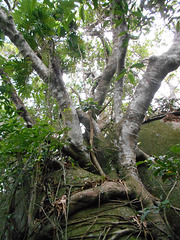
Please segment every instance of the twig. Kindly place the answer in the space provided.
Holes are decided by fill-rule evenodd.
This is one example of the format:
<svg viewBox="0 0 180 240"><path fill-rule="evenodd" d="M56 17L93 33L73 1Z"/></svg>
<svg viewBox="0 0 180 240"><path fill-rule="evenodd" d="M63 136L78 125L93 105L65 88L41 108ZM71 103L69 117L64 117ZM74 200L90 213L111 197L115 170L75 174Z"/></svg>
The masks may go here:
<svg viewBox="0 0 180 240"><path fill-rule="evenodd" d="M84 234L81 239L81 240L85 239L83 238L86 237L86 236L89 231L94 225L96 222L98 218L98 216L96 216L93 222L89 227Z"/></svg>
<svg viewBox="0 0 180 240"><path fill-rule="evenodd" d="M10 12L12 10L11 7L11 6L8 0L4 0L7 5L9 9Z"/></svg>
<svg viewBox="0 0 180 240"><path fill-rule="evenodd" d="M176 179L172 187L168 193L166 199L169 199L169 197L171 193L174 189L177 183L177 176Z"/></svg>
<svg viewBox="0 0 180 240"><path fill-rule="evenodd" d="M107 103L108 104L105 104L99 112L98 114L100 115L105 109L113 99L113 97L111 98L110 99Z"/></svg>
<svg viewBox="0 0 180 240"><path fill-rule="evenodd" d="M131 233L135 230L134 229L130 229L126 228L126 229L116 231L112 234L116 234L116 235L111 237L110 240L115 240L119 239L119 237L129 233Z"/></svg>
<svg viewBox="0 0 180 240"><path fill-rule="evenodd" d="M70 87L72 91L73 92L77 95L79 102L79 103L82 107L82 102L81 98L79 94L76 90L71 87Z"/></svg>
<svg viewBox="0 0 180 240"><path fill-rule="evenodd" d="M102 240L105 240L108 234L111 229L111 227L110 227L106 230L107 227L105 227L104 232L105 232L104 236ZM101 237L103 235L99 236ZM98 238L100 239L102 238Z"/></svg>

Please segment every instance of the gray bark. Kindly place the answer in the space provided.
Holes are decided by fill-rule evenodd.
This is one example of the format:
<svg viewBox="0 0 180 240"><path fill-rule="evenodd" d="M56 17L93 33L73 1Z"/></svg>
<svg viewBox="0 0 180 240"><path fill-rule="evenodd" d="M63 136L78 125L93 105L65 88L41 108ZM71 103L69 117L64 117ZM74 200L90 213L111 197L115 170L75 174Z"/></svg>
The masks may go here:
<svg viewBox="0 0 180 240"><path fill-rule="evenodd" d="M121 33L123 28L124 28L124 24L122 23L121 25L115 28L112 27L113 35L113 48L112 53L108 60L108 63L104 70L102 74L99 78L98 84L95 91L94 92L94 99L98 104L100 107L103 104L106 97L106 95L109 89L110 84L115 73L119 64L119 63L124 56L124 49L122 49L122 46L124 42L124 37L120 37L117 35Z"/></svg>
<svg viewBox="0 0 180 240"><path fill-rule="evenodd" d="M86 130L86 131L90 132L90 122L89 115L86 113L80 110L77 110L77 112L79 119L80 123L81 123L85 126ZM93 131L94 135L97 136L100 132L99 126L98 125L94 119L92 119Z"/></svg>
<svg viewBox="0 0 180 240"><path fill-rule="evenodd" d="M136 167L135 165L136 161L135 152L137 137L146 112L156 92L159 88L162 81L168 73L177 69L180 65L180 32L178 32L175 37L172 45L170 49L165 53L160 56L154 56L150 57L148 66L146 71L143 77L137 86L132 102L131 102L123 119L123 122L121 128L121 133L119 136L119 162L120 166L124 168L128 171L136 175Z"/></svg>
<svg viewBox="0 0 180 240"><path fill-rule="evenodd" d="M124 77L122 77L115 82L114 91L114 107L115 121L116 123L120 122L123 116L123 114L121 108L123 95L124 89ZM121 44L120 49L121 47L121 51L119 52L117 70L117 75L118 77L125 68L125 61L127 50L127 46L123 46L124 41L128 41L128 33L127 33L122 36L119 37L120 40L119 41ZM125 23L121 24L121 32L123 32L127 31L126 23L124 22Z"/></svg>

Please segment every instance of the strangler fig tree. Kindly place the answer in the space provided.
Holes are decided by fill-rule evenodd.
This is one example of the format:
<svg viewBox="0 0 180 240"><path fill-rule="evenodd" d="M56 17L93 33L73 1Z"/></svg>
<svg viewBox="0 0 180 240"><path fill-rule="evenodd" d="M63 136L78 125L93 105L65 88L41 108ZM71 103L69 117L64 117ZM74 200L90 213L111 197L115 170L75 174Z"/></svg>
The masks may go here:
<svg viewBox="0 0 180 240"><path fill-rule="evenodd" d="M100 175L107 183L103 185L107 196L111 195L110 189L113 188L113 184L108 183L112 178L111 170L115 169L117 179L123 179L127 185L125 190L114 183L114 192L111 194L117 197L119 192L125 195L134 196L145 202L146 207L154 207L154 198L145 188L138 173L136 158L140 151L137 146L137 139L143 120L155 94L166 76L180 67L180 31L178 18L173 18L179 1L166 2L150 1L126 1L122 0L100 1L95 0L91 1L72 0L54 1L46 0L42 1L34 0L9 1L1 1L0 14L0 28L1 44L0 73L2 86L9 86L7 94L14 104L18 113L24 120L30 129L37 123L36 110L29 111L31 98L26 98L27 106L21 98L21 91L17 87L18 79L15 79L15 73L21 70L23 65L25 84L29 81L31 96L35 96L36 89L35 85L38 81L47 86L47 93L57 102L56 114L58 115L60 124L58 128L66 128L66 132L63 136L67 144L61 146L61 151L64 156L69 156L78 163L80 167ZM144 58L140 56L140 51L130 56L129 47L141 45L141 36L145 35L152 29L156 19L162 17L174 32L174 37L171 47L161 54L152 56L148 55ZM151 217L153 225L155 239L173 239L172 233L158 212L154 212ZM98 197L101 191L91 189L69 196L70 215L82 208L78 203L80 198L84 199L91 195L91 205ZM115 153L112 163L106 158L101 145L103 141L108 141ZM33 221L30 217L26 239L31 239ZM7 52L5 46L14 44L15 53ZM56 133L51 138L56 139ZM83 207L89 207L86 202ZM63 163L59 163L60 168Z"/></svg>

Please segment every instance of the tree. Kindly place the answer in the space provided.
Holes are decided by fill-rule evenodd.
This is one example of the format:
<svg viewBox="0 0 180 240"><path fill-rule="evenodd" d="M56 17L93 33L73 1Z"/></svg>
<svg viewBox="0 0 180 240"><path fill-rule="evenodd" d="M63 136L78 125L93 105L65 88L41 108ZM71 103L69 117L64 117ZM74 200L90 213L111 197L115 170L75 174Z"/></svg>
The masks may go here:
<svg viewBox="0 0 180 240"><path fill-rule="evenodd" d="M175 239L158 211L150 211L154 206L155 198L148 192L143 184L139 175L136 160L139 155L147 156L137 148L137 138L147 110L156 92L167 74L177 69L180 64L180 34L178 17L174 17L178 1L141 1L139 6L137 1L121 1L117 0L107 1L73 1L35 1L23 0L19 2L1 2L0 15L1 44L4 45L0 71L2 83L1 88L2 92L3 114L8 113L12 122L10 129L3 118L2 137L11 144L12 148L8 156L8 149L2 144L1 151L6 154L7 161L6 170L10 166L16 166L19 170L14 172L14 177L6 177L14 184L10 200L9 219L6 224L2 239L31 239L42 239L46 235L47 239L68 239L68 218L76 212L98 202L102 203L117 199L126 198L134 210L132 199L138 199L137 208L147 209L148 213L147 223L145 217L138 218L138 214L134 214L134 219L140 230L136 231L130 227L123 229L104 228L103 239L118 239L126 233L144 239ZM145 32L150 31L151 25L155 19L157 10L172 29L173 23L176 27L172 45L166 52L159 56L147 56L146 60L137 60L128 51L128 47L132 41ZM70 161L72 169L75 163L93 174L97 184L88 181L79 192L71 191L72 185L66 184L65 173ZM53 175L53 170L63 169L59 176L64 178L64 183L55 187L54 193L65 187L69 190L62 194L54 197L47 181L47 174ZM22 194L21 190L26 188L24 198L29 198L29 202L25 204L27 212L19 213L23 220L22 225L18 223L18 196ZM78 79L74 76L74 86L69 87L63 79L63 73L70 76L73 83L73 75L77 74L79 67ZM22 100L26 100L29 96L33 96L36 108L25 106ZM16 108L15 112L23 118L27 125L27 130L15 114L8 99L12 100ZM44 211L44 206L50 204L55 210L56 221L51 210ZM111 149L112 161L107 158L107 152L103 145ZM112 35L112 43L108 42L105 34L108 30ZM20 170L22 189L15 179ZM43 228L44 221L44 217L48 223L48 229ZM12 46L4 36L7 36L16 48ZM86 234L76 239L86 239ZM106 125L101 125L103 117ZM39 178L43 181L42 185L38 182ZM85 31L85 39L81 31ZM94 73L95 65L98 71ZM81 94L82 88L85 94ZM80 170L75 174L80 174Z"/></svg>

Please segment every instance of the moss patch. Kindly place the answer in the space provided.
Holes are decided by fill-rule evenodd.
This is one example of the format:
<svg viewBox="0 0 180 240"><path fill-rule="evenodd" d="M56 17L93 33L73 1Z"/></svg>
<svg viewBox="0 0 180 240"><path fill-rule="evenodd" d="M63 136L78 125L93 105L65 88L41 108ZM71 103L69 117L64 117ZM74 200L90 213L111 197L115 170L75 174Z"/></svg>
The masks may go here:
<svg viewBox="0 0 180 240"><path fill-rule="evenodd" d="M139 134L138 142L140 142L140 148L145 152L150 155L161 155L165 154L170 147L178 143L180 143L180 128L175 128L173 127L173 123L169 122L163 122L162 120L158 120L143 125L141 130Z"/></svg>
<svg viewBox="0 0 180 240"><path fill-rule="evenodd" d="M128 239L136 239L135 236L137 237L138 233L140 232L135 225L133 221L134 211L128 206L126 201L119 201L119 203L112 203L104 204L100 207L96 206L79 212L69 218L68 223L68 230L67 228L68 235L68 239L92 239L97 240L106 236L106 239L110 239L115 231L126 230L124 229L129 229L129 231L116 239L127 239L128 235L130 237ZM142 239L139 235L138 239Z"/></svg>
<svg viewBox="0 0 180 240"><path fill-rule="evenodd" d="M163 122L163 120L158 120L143 125L139 135L138 141L140 142L140 148L149 155L153 155L157 156L166 154L170 147L180 143L180 126L179 122ZM174 181L169 180L163 183L160 178L155 178L152 172L144 165L139 165L138 168L139 173L144 184L149 192L155 196L160 198L165 199L167 195L172 188L174 183ZM170 209L168 208L166 213L170 225L177 235L180 236L180 217L178 211L174 210L172 206L180 208L180 182L177 183L173 190L169 196L170 203L172 204Z"/></svg>

